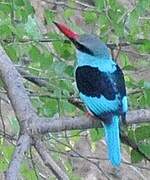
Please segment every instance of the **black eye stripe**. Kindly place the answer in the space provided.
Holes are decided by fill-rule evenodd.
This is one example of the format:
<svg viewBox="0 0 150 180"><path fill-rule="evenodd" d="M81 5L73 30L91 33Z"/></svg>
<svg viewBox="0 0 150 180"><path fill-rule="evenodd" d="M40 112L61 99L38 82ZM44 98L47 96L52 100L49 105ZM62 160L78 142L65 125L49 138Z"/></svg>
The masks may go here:
<svg viewBox="0 0 150 180"><path fill-rule="evenodd" d="M76 41L73 41L73 42L77 49L83 52L91 55L94 56L94 53L88 48Z"/></svg>

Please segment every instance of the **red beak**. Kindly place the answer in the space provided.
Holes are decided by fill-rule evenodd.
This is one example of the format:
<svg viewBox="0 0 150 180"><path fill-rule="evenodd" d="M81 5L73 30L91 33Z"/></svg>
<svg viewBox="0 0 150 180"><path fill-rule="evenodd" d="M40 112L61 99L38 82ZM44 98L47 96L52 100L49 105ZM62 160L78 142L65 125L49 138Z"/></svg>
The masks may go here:
<svg viewBox="0 0 150 180"><path fill-rule="evenodd" d="M53 22L62 33L71 40L74 41L76 41L79 37L79 35L75 32L74 32L63 24L57 23L58 22Z"/></svg>

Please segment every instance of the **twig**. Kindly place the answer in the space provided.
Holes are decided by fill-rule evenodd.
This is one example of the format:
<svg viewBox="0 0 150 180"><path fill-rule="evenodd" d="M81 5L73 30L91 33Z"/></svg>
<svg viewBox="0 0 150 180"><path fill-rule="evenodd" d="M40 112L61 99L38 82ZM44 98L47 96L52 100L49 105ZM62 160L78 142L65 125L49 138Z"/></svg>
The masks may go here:
<svg viewBox="0 0 150 180"><path fill-rule="evenodd" d="M36 140L34 144L35 147L40 156L43 161L46 167L47 166L49 168L58 179L59 180L69 180L68 176L65 173L56 163L51 157L49 152L47 152L47 151L44 144L40 141L38 139L38 141Z"/></svg>
<svg viewBox="0 0 150 180"><path fill-rule="evenodd" d="M74 2L77 4L78 4L87 8L95 9L95 7L85 3L75 0Z"/></svg>
<svg viewBox="0 0 150 180"><path fill-rule="evenodd" d="M2 103L0 98L0 117L2 124L2 125L4 136L5 139L6 133L5 123L3 118L2 109L1 110L2 106L1 103Z"/></svg>
<svg viewBox="0 0 150 180"><path fill-rule="evenodd" d="M40 87L44 87L42 86L47 87L48 85L48 79L36 77L31 75L22 68L18 67L16 67L18 71L22 76L22 77L35 84L39 86Z"/></svg>
<svg viewBox="0 0 150 180"><path fill-rule="evenodd" d="M133 166L137 168L150 171L150 168L144 166L133 164L127 161L123 161L122 163L128 165Z"/></svg>
<svg viewBox="0 0 150 180"><path fill-rule="evenodd" d="M17 42L20 43L26 43L35 42L39 42L43 43L50 42L62 41L62 39L48 39L50 38L36 39L27 38L25 39L18 39L14 42L17 43ZM10 44L8 43L12 43L15 41L12 39L0 39L0 41L4 42Z"/></svg>
<svg viewBox="0 0 150 180"><path fill-rule="evenodd" d="M30 145L30 137L28 135L24 134L25 135L21 135L17 143L16 148L11 161L8 169L5 175L6 180L16 180L18 175L21 163L22 159L23 160L25 152L27 151Z"/></svg>
<svg viewBox="0 0 150 180"><path fill-rule="evenodd" d="M5 133L5 137L8 142L9 142L13 145L14 145L16 144L11 141L15 141L16 143L17 140L14 136L9 134L6 132ZM3 136L4 136L4 131L0 130L0 135Z"/></svg>
<svg viewBox="0 0 150 180"><path fill-rule="evenodd" d="M105 173L103 169L99 166L99 162L92 161L91 159L87 158L83 155L80 154L80 153L73 149L73 148L70 144L69 142L69 145L62 142L53 137L51 138L53 139L58 143L62 144L62 145L66 146L81 158L82 158L87 161L96 166L99 171L109 180L110 180L109 176Z"/></svg>
<svg viewBox="0 0 150 180"><path fill-rule="evenodd" d="M121 130L120 134L122 142L126 144L131 147L136 151L144 158L148 161L150 162L150 157L148 157L145 153L140 150L138 145L130 138L127 136L123 130Z"/></svg>
<svg viewBox="0 0 150 180"><path fill-rule="evenodd" d="M110 49L114 49L118 47L119 46L124 47L134 45L140 45L144 44L144 39L138 39L137 41L129 43L127 42L117 43L119 44L113 43L106 43L106 44ZM62 39L50 39L47 38L43 39L35 39L37 40L33 39L17 39L19 40L15 41L15 43L19 42L20 43L35 42L44 42L42 43L46 42L49 42L62 41ZM0 39L0 41L2 41L6 43L13 43L14 41L11 39ZM65 39L64 42L67 43L71 43L70 41Z"/></svg>
<svg viewBox="0 0 150 180"><path fill-rule="evenodd" d="M119 45L118 44L118 48L114 58L115 60L116 61L117 61L119 54L121 50L121 46Z"/></svg>
<svg viewBox="0 0 150 180"><path fill-rule="evenodd" d="M34 169L35 177L36 175L37 180L39 179L38 174L36 168L36 167L32 154L32 147L30 147L30 157L33 169Z"/></svg>
<svg viewBox="0 0 150 180"><path fill-rule="evenodd" d="M58 150L60 151L53 149L49 148L50 151L56 153L61 154L67 156L78 158L83 158L75 153L73 154L69 152L65 152ZM89 159L96 160L108 161L108 159L106 158L95 157L83 155L85 157Z"/></svg>
<svg viewBox="0 0 150 180"><path fill-rule="evenodd" d="M101 12L96 10L94 7L94 10L92 6L90 6L87 7L87 5L85 8L81 8L73 6L68 5L66 2L55 2L57 1L53 2L48 0L41 0L49 4L52 4L56 6L60 6L75 10L84 11L88 11L86 10L93 12L93 11L98 13L102 13Z"/></svg>
<svg viewBox="0 0 150 180"><path fill-rule="evenodd" d="M81 157L75 153L73 154L69 152L62 151L49 148L49 151L60 154L71 157L79 158L83 158ZM140 169L142 169L150 171L150 168L143 166L138 165L130 163L131 162L125 161L123 159L122 163L127 165L131 165ZM89 156L83 155L85 157L92 160L93 158L93 160L97 160L108 161L108 159L106 158L102 158L93 156Z"/></svg>

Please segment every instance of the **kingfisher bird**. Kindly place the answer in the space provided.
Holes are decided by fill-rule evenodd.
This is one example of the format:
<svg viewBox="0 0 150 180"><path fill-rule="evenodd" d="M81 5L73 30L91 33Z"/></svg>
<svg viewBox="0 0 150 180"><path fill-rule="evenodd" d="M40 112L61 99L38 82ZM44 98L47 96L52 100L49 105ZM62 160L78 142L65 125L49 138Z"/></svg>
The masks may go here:
<svg viewBox="0 0 150 180"><path fill-rule="evenodd" d="M125 120L126 113L128 109L126 91L124 77L123 73L118 64L114 61L108 48L105 43L100 40L99 37L93 34L84 34L80 35L73 31L63 24L56 22L54 22L58 29L73 43L76 48L76 52L77 64L75 70L75 75L77 87L79 91L79 95L81 99L87 108L88 112L96 117L101 120L104 127L109 159L114 167L119 167L121 162L121 153L119 131L119 127L120 119L121 117L124 122Z"/></svg>

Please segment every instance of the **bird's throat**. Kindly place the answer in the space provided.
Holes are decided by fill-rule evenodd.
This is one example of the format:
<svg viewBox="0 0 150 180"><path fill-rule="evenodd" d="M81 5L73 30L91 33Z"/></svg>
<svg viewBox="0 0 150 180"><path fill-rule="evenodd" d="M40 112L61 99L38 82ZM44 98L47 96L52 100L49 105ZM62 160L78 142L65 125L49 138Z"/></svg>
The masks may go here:
<svg viewBox="0 0 150 180"><path fill-rule="evenodd" d="M116 63L110 58L103 58L92 56L77 50L77 54L76 52L77 58L77 66L89 66L98 68L101 72L112 73L116 70Z"/></svg>

